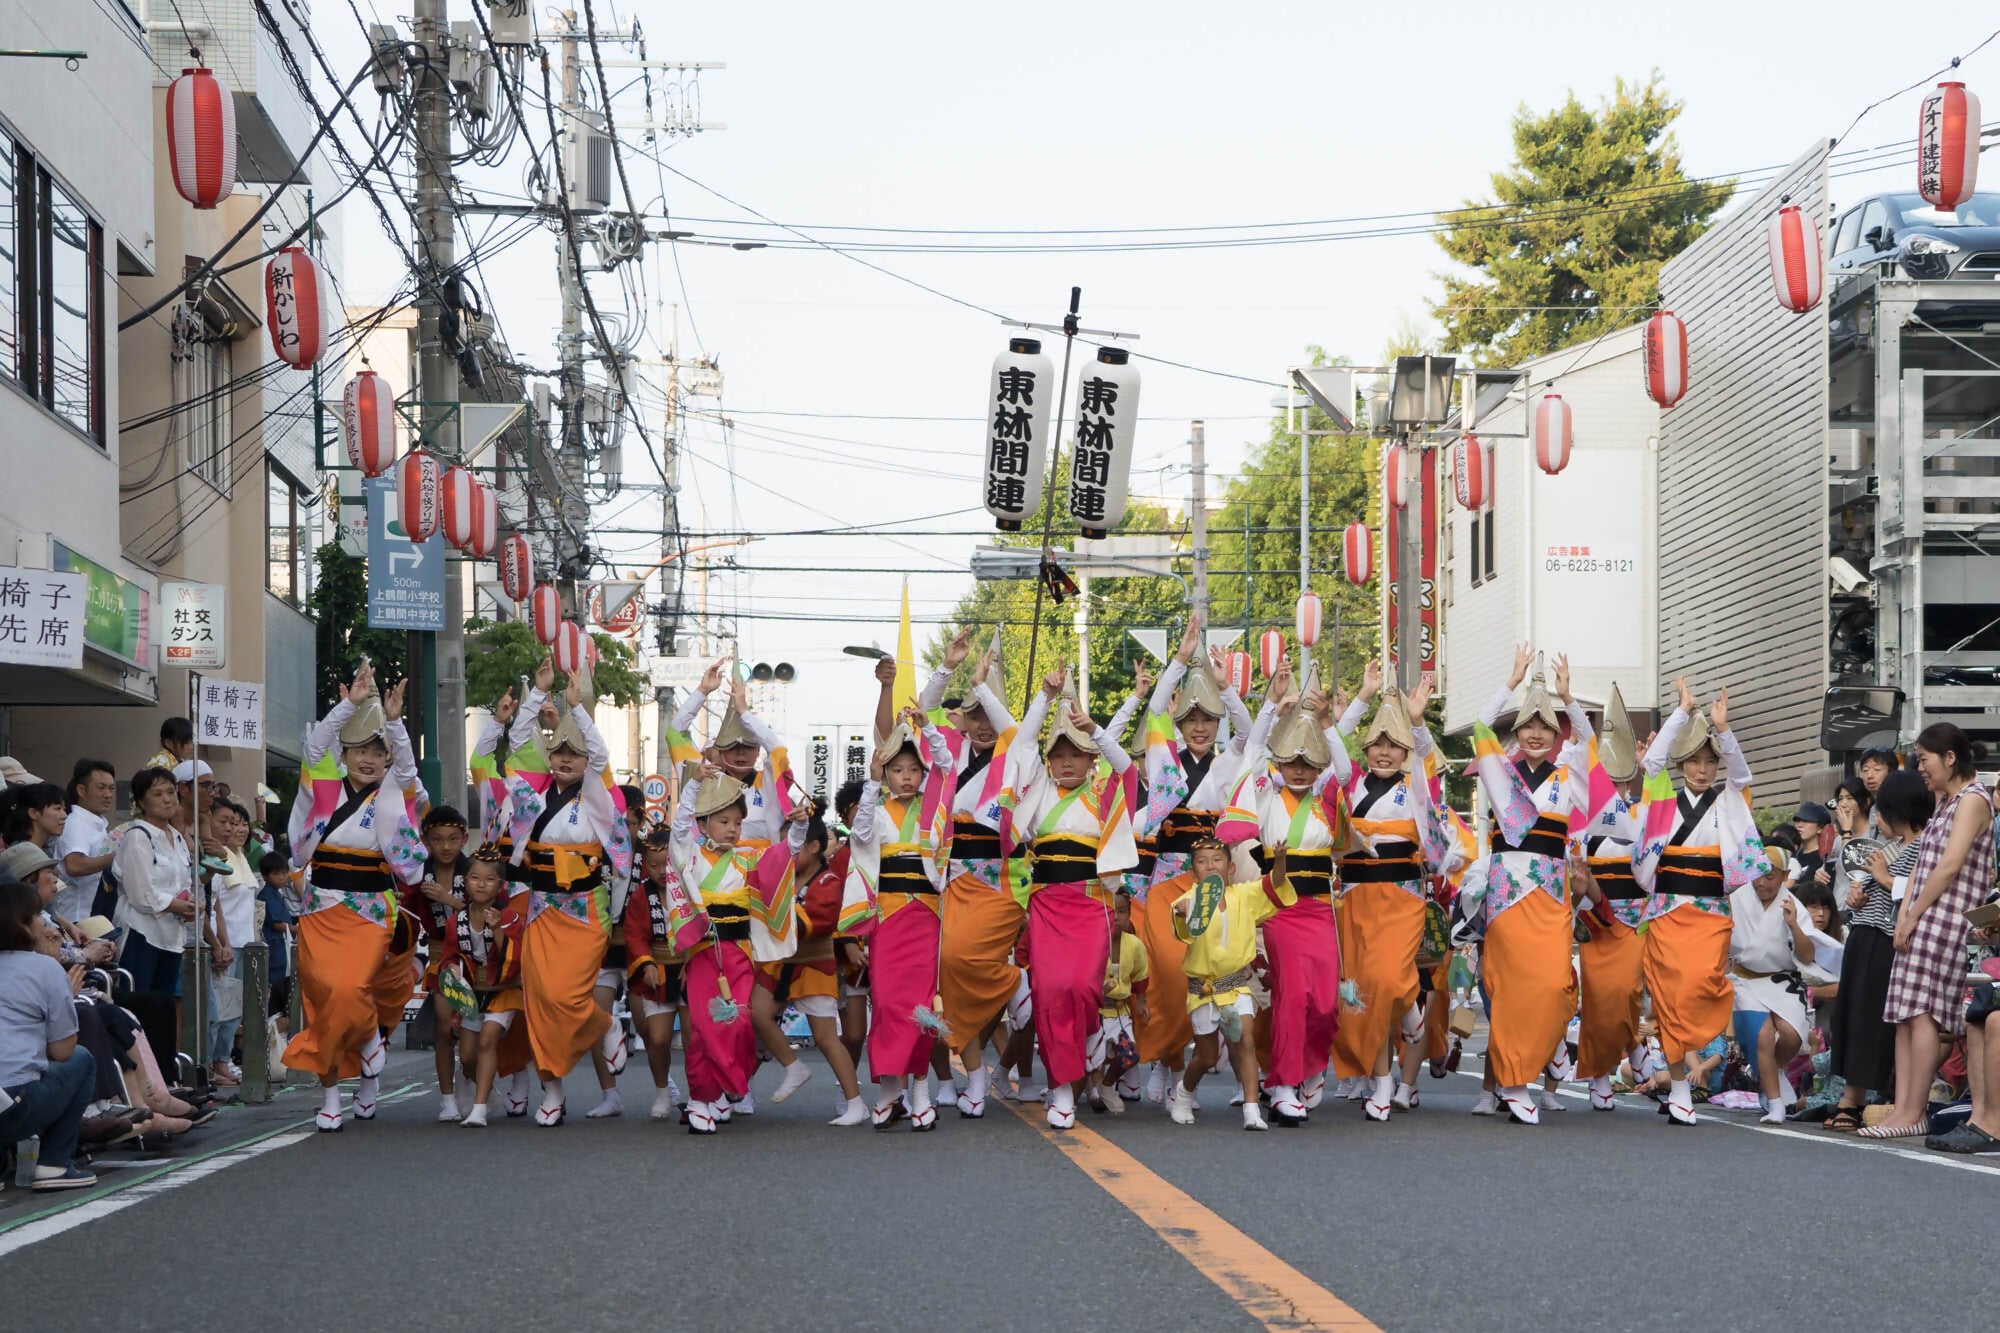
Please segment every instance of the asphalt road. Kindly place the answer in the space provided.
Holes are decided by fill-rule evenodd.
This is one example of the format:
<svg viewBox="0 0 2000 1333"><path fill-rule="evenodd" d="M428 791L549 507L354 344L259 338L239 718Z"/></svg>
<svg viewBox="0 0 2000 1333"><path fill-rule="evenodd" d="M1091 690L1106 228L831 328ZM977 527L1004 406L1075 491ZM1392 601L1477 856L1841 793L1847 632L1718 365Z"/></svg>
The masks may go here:
<svg viewBox="0 0 2000 1333"><path fill-rule="evenodd" d="M311 1094L294 1090L269 1107L231 1111L166 1160L111 1169L89 1196L0 1195L1 1326L28 1331L551 1327L573 1330L710 1327L975 1329L1055 1325L1082 1329L1324 1327L1343 1301L1361 1327L1444 1330L1572 1324L1600 1329L1968 1326L1990 1320L2000 1288L1989 1238L2000 1195L2000 1160L1944 1165L1930 1153L1871 1146L1809 1128L1771 1132L1724 1112L1694 1131L1672 1131L1644 1104L1591 1114L1580 1100L1536 1129L1468 1116L1475 1078L1424 1079L1422 1109L1386 1125L1365 1124L1357 1107L1329 1104L1302 1130L1246 1134L1214 1078L1200 1124L1177 1128L1157 1106L1092 1117L1063 1142L997 1104L977 1123L946 1113L931 1135L824 1127L834 1086L825 1069L797 1096L702 1140L644 1116L651 1089L639 1057L624 1074L625 1118L582 1120L595 1098L587 1070L570 1078L571 1121L552 1131L515 1119L480 1132L436 1123L428 1054L396 1054L384 1088L414 1085L370 1123L331 1137L310 1134ZM755 1090L767 1093L777 1074L766 1064Z"/></svg>

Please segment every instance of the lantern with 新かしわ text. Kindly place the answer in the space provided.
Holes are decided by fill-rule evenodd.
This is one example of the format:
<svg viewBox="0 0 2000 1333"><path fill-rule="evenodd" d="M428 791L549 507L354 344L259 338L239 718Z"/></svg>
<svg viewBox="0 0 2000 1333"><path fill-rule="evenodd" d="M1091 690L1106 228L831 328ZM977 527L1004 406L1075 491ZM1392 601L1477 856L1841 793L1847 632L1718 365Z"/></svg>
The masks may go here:
<svg viewBox="0 0 2000 1333"><path fill-rule="evenodd" d="M313 366L326 346L330 318L337 307L325 270L304 247L286 246L274 254L267 264L265 277L267 324L274 353L280 361L299 370Z"/></svg>
<svg viewBox="0 0 2000 1333"><path fill-rule="evenodd" d="M500 547L498 559L500 578L503 590L508 599L518 604L527 600L533 588L533 560L531 547L525 535L517 533L507 537Z"/></svg>

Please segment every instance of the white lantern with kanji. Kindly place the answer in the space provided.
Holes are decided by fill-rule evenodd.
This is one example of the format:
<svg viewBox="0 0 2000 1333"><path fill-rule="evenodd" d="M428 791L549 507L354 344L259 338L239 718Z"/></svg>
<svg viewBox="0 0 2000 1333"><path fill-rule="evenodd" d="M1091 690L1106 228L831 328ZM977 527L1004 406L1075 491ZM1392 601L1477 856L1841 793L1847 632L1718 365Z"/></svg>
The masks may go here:
<svg viewBox="0 0 2000 1333"><path fill-rule="evenodd" d="M497 496L493 489L482 484L476 486L474 493L475 513L469 540L463 548L467 555L475 559L484 559L492 555L498 544L498 529L499 512Z"/></svg>
<svg viewBox="0 0 2000 1333"><path fill-rule="evenodd" d="M438 459L422 450L417 450L405 456L397 468L398 516L405 535L413 542L426 542L439 531L441 475Z"/></svg>
<svg viewBox="0 0 2000 1333"><path fill-rule="evenodd" d="M1323 619L1323 608L1321 600L1316 592L1308 589L1299 594L1295 604L1295 632L1297 640L1303 648L1311 648L1318 642Z"/></svg>
<svg viewBox="0 0 2000 1333"><path fill-rule="evenodd" d="M456 549L466 550L470 544L477 515L477 493L480 487L470 470L458 465L452 465L444 468L441 484L442 525L447 543Z"/></svg>
<svg viewBox="0 0 2000 1333"><path fill-rule="evenodd" d="M1350 583L1356 586L1365 586L1372 576L1372 534L1364 522L1353 522L1343 532L1343 573Z"/></svg>
<svg viewBox="0 0 2000 1333"><path fill-rule="evenodd" d="M1559 474L1567 466L1572 444L1571 410L1558 393L1546 393L1535 402L1532 417L1532 433L1538 466L1549 475Z"/></svg>
<svg viewBox="0 0 2000 1333"><path fill-rule="evenodd" d="M372 478L387 472L395 461L395 424L394 395L386 380L371 369L363 369L349 379L343 391L342 429L350 465Z"/></svg>
<svg viewBox="0 0 2000 1333"><path fill-rule="evenodd" d="M537 641L545 647L551 647L556 643L563 621L561 603L557 589L553 583L543 582L534 588L531 601L531 626Z"/></svg>
<svg viewBox="0 0 2000 1333"><path fill-rule="evenodd" d="M531 547L526 536L516 532L501 542L498 558L499 572L503 591L509 600L517 604L527 601L533 586L533 560Z"/></svg>
<svg viewBox="0 0 2000 1333"><path fill-rule="evenodd" d="M984 407L985 459L983 502L1000 531L1017 531L1040 509L1047 466L1049 424L1059 386L1052 361L1042 353L1039 339L1013 336L1006 350L995 357Z"/></svg>
<svg viewBox="0 0 2000 1333"><path fill-rule="evenodd" d="M1129 353L1121 347L1101 347L1095 360L1084 367L1076 387L1076 411L1067 510L1086 538L1101 539L1120 523L1126 510L1128 483L1136 430L1140 382L1137 368L1129 364Z"/></svg>
<svg viewBox="0 0 2000 1333"><path fill-rule="evenodd" d="M1475 512L1485 508L1489 500L1492 484L1488 469L1489 459L1486 449L1475 436L1464 436L1453 445L1452 461L1456 499L1460 506Z"/></svg>
<svg viewBox="0 0 2000 1333"><path fill-rule="evenodd" d="M1979 98L1959 82L1941 82L1920 104L1918 152L1918 191L1936 209L1955 212L1975 192L1981 145L1981 114Z"/></svg>
<svg viewBox="0 0 2000 1333"><path fill-rule="evenodd" d="M1646 392L1663 409L1673 408L1686 392L1688 361L1686 330L1683 322L1670 311L1661 311L1650 316L1643 330L1643 362Z"/></svg>
<svg viewBox="0 0 2000 1333"><path fill-rule="evenodd" d="M1408 503L1407 486L1411 459L1409 451L1400 443L1392 443L1385 448L1385 474L1384 489L1385 501L1398 510L1406 508Z"/></svg>
<svg viewBox="0 0 2000 1333"><path fill-rule="evenodd" d="M1795 313L1807 312L1817 305L1822 294L1824 258L1818 225L1795 205L1787 205L1774 214L1767 227L1767 252L1776 296L1781 305Z"/></svg>
<svg viewBox="0 0 2000 1333"><path fill-rule="evenodd" d="M1287 659L1286 644L1281 630L1271 629L1263 632L1259 641L1261 671L1267 681L1274 677L1279 667Z"/></svg>
<svg viewBox="0 0 2000 1333"><path fill-rule="evenodd" d="M273 255L267 265L265 279L267 323L275 357L294 368L308 368L316 362L326 346L330 319L337 306L326 272L302 246L286 246Z"/></svg>
<svg viewBox="0 0 2000 1333"><path fill-rule="evenodd" d="M1228 686L1241 697L1248 696L1252 683L1252 660L1248 652L1241 650L1235 650L1228 654L1225 663Z"/></svg>
<svg viewBox="0 0 2000 1333"><path fill-rule="evenodd" d="M236 180L237 138L233 99L229 90L205 67L187 68L168 85L165 116L171 174L177 192L196 209L213 209L231 194Z"/></svg>

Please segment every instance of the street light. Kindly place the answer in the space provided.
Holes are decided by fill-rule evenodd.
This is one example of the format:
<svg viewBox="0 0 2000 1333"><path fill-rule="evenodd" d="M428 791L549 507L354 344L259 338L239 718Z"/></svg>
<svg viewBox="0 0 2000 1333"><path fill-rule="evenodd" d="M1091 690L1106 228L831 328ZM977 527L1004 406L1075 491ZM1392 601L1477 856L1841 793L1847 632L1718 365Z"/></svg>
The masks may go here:
<svg viewBox="0 0 2000 1333"><path fill-rule="evenodd" d="M1445 424L1449 411L1456 357L1423 354L1397 357L1392 373L1388 409L1388 423L1395 428L1432 427Z"/></svg>

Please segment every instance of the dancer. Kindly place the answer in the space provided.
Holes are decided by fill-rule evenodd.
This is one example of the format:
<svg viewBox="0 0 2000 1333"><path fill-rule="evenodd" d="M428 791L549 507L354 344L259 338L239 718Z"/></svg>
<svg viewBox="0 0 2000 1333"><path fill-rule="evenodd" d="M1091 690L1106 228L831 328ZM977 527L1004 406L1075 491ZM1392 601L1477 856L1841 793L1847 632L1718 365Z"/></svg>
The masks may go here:
<svg viewBox="0 0 2000 1333"><path fill-rule="evenodd" d="M1475 757L1480 787L1494 815L1484 894L1485 927L1480 968L1490 999L1490 1027L1486 1066L1513 1123L1536 1125L1546 1102L1538 1102L1530 1088L1551 1064L1576 1011L1577 983L1571 960L1574 926L1567 893L1567 838L1593 815L1588 744L1593 735L1588 718L1572 697L1567 657L1554 657L1555 696L1551 696L1539 672L1529 681L1533 650L1522 644L1506 688L1497 691L1475 728ZM1514 754L1503 752L1492 728L1525 680L1529 685L1512 722ZM1492 1112L1491 1094L1484 1091L1475 1111ZM1569 741L1558 753L1564 719L1570 727Z"/></svg>
<svg viewBox="0 0 2000 1333"><path fill-rule="evenodd" d="M1046 1121L1061 1131L1075 1127L1075 1096L1086 1075L1089 1038L1098 1028L1103 979L1111 955L1113 903L1101 880L1128 871L1137 861L1131 821L1137 773L1119 742L1091 719L1077 697L1067 669L1057 669L1042 682L1043 710L1054 704L1057 718L1044 748L1016 745L1008 754L1007 796L1012 814L1003 824L1003 858L1018 831L1031 850L1031 876L1025 933L1034 1030L1051 1083ZM1093 775L1099 757L1108 762L1111 774L1099 780Z"/></svg>
<svg viewBox="0 0 2000 1333"><path fill-rule="evenodd" d="M1617 791L1585 831L1580 856L1573 851L1570 864L1578 918L1587 937L1578 946L1581 993L1577 1075L1589 1083L1589 1105L1594 1112L1616 1110L1612 1082L1623 1060L1631 1059L1636 1070L1646 1058L1638 1028L1644 1004L1642 924L1647 898L1633 875L1632 859L1640 828L1636 820L1640 747L1616 683L1604 712L1604 733L1598 740L1598 763Z"/></svg>
<svg viewBox="0 0 2000 1333"><path fill-rule="evenodd" d="M380 1005L406 1002L416 979L406 968L393 967L389 949L400 884L414 883L422 874L423 852L406 791L415 787L417 766L401 716L405 681L376 697L373 666L364 659L350 688L308 735L302 777L288 827L294 866L304 872L297 966L305 1026L287 1045L283 1063L318 1075L323 1099L314 1124L320 1132L339 1132L343 1127L338 1081L359 1075L353 1110L358 1121L374 1119L386 1049L378 1022Z"/></svg>
<svg viewBox="0 0 2000 1333"><path fill-rule="evenodd" d="M592 995L612 932L608 885L610 877L628 875L631 853L628 831L608 769L608 752L585 704L585 673L578 672L566 682L563 711L542 755L531 735L510 759L513 856L533 874L523 946L524 1008L528 1041L544 1095L534 1117L538 1125L555 1128L567 1117L562 1077L603 1039L611 1021ZM545 656L524 707L531 716L539 711L554 680L553 660Z"/></svg>
<svg viewBox="0 0 2000 1333"><path fill-rule="evenodd" d="M1087 1057L1089 1100L1094 1111L1123 1114L1124 1093L1118 1085L1131 1066L1109 1067L1122 1042L1128 1051L1135 1051L1134 1016L1149 1011L1147 954L1132 929L1133 909L1131 894L1121 888L1115 896L1113 945L1103 984L1099 1031L1092 1038ZM1108 1100L1103 1093L1107 1079L1114 1085Z"/></svg>
<svg viewBox="0 0 2000 1333"><path fill-rule="evenodd" d="M1728 692L1721 691L1709 715L1702 715L1684 679L1678 679L1679 706L1665 721L1645 756L1646 788L1641 813L1642 841L1632 860L1636 879L1649 895L1644 917L1643 972L1670 1080L1667 1110L1670 1125L1691 1126L1696 1123L1686 1059L1730 1027L1734 994L1728 975L1729 895L1770 869L1746 796L1753 776L1728 725ZM1666 769L1678 768L1682 786L1677 793ZM1717 786L1718 771L1725 769L1727 781Z"/></svg>
<svg viewBox="0 0 2000 1333"><path fill-rule="evenodd" d="M798 949L788 962L761 966L754 999L775 1017L777 1007L789 1001L807 1021L813 1043L833 1073L839 1087L834 1125L856 1125L870 1120L869 1109L860 1098L854 1063L841 1037L839 1022L840 964L836 950L836 937L845 885L845 862L837 873L826 860L831 833L816 814L806 822L804 840L795 858L794 879L800 886L797 903ZM787 1071L771 1101L784 1101L810 1078L810 1068L783 1044L773 1048L766 1037L766 1046Z"/></svg>
<svg viewBox="0 0 2000 1333"><path fill-rule="evenodd" d="M454 1036L459 1017L436 982L444 960L445 940L457 912L463 908L465 875L469 860L464 851L468 831L463 816L452 806L434 806L424 814L420 827L426 852L421 881L403 890L402 910L417 921L430 955L421 983L431 995L434 1023L434 1064L441 1094L438 1121L458 1121L460 1093L470 1093L472 1061L463 1062L463 1073L457 1073L459 1041Z"/></svg>
<svg viewBox="0 0 2000 1333"><path fill-rule="evenodd" d="M1175 925L1185 945L1185 1005L1194 1035L1195 1053L1184 1074L1174 1080L1168 1091L1169 1116L1176 1124L1194 1124L1195 1096L1200 1082L1217 1063L1220 1045L1225 1041L1239 1085L1244 1130L1267 1130L1258 1099L1258 1062L1250 1027L1255 1015L1252 972L1260 926L1297 901L1287 878L1287 849L1281 841L1272 849L1269 871L1256 880L1226 885L1231 856L1221 839L1212 834L1196 837L1190 851L1192 885L1174 900ZM1172 998L1162 992L1161 1004Z"/></svg>
<svg viewBox="0 0 2000 1333"><path fill-rule="evenodd" d="M500 1039L518 1018L523 1002L521 987L521 938L526 923L504 903L505 865L497 846L483 846L471 860L463 880L464 907L453 913L440 939L439 970L455 968L474 998L474 1013L458 1016L460 1060L473 1074L471 1105L460 1123L468 1127L485 1127L488 1122L488 1104L496 1077ZM440 1028L440 1045L450 1040Z"/></svg>
<svg viewBox="0 0 2000 1333"><path fill-rule="evenodd" d="M1281 1128L1303 1125L1320 1096L1339 1021L1341 950L1331 900L1337 859L1354 849L1343 789L1352 776L1352 764L1333 727L1330 703L1320 691L1316 664L1308 659L1302 695L1293 693L1289 663L1283 664L1271 682L1271 693L1279 697L1278 717L1266 747L1247 751L1243 771L1217 833L1233 846L1254 839L1262 846L1257 861L1268 873L1276 847L1287 850L1287 880L1297 897L1262 924L1270 974L1270 1057L1264 1070L1272 1117Z"/></svg>
<svg viewBox="0 0 2000 1333"><path fill-rule="evenodd" d="M693 925L696 911L671 866L671 836L666 830L655 829L640 843L640 878L628 896L620 923L630 972L628 992L633 1015L643 1041L656 1094L649 1113L652 1120L672 1118L680 1101L671 1073L673 1033L681 995L686 952L704 933Z"/></svg>
<svg viewBox="0 0 2000 1333"><path fill-rule="evenodd" d="M732 678L729 683L729 706L703 757L719 771L744 785L745 816L737 845L745 850L761 850L782 841L793 804L790 794L795 785L784 745L753 711L745 683ZM708 668L698 688L688 693L671 722L672 732L685 734L710 697L722 686L726 663L720 659Z"/></svg>
<svg viewBox="0 0 2000 1333"><path fill-rule="evenodd" d="M1398 1100L1392 1049L1423 989L1415 960L1424 940L1431 876L1444 872L1450 844L1432 799L1430 766L1434 745L1423 718L1434 680L1427 673L1407 696L1392 688L1384 692L1382 664L1369 662L1354 714L1380 695L1381 705L1361 738L1364 764L1345 784L1345 795L1361 848L1342 862L1341 876L1345 912L1340 937L1344 973L1353 980L1359 1003L1343 1007L1331 1055L1339 1078L1369 1080L1363 1111L1369 1121L1386 1122ZM1400 1091L1407 1110L1416 1089L1406 1082Z"/></svg>

